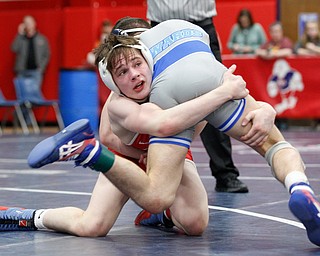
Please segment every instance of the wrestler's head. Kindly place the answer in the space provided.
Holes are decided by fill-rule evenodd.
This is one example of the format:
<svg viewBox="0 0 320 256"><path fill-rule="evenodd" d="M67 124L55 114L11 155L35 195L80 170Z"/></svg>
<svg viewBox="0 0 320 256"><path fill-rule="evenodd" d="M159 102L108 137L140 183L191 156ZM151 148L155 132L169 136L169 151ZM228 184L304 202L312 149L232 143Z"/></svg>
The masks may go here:
<svg viewBox="0 0 320 256"><path fill-rule="evenodd" d="M138 39L138 35L150 27L149 23L142 19L126 17L118 21L114 27L112 34L95 50L96 62L95 62L99 69L100 75L103 81L108 88L116 93L138 101L143 101L147 99L150 92L152 77L153 64L151 55L148 49Z"/></svg>
<svg viewBox="0 0 320 256"><path fill-rule="evenodd" d="M134 100L141 101L146 101L149 97L152 79L152 72L148 64L138 49L127 47L118 48L119 53L115 53L113 57L108 59L108 65L110 62L110 69L109 69L115 84L123 95Z"/></svg>

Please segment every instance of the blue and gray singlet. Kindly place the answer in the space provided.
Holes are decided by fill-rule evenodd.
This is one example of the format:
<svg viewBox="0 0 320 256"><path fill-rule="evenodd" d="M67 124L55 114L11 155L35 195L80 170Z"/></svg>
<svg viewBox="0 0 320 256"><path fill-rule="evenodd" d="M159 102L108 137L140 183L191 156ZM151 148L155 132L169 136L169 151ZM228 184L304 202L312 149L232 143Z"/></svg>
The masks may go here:
<svg viewBox="0 0 320 256"><path fill-rule="evenodd" d="M209 37L203 29L189 22L181 20L167 20L140 35L140 40L145 44L152 54L154 66L153 79L151 87L150 101L163 109L167 109L189 100L193 99L214 89L221 85L223 80L223 74L226 72L227 68L217 61L211 51L209 45ZM204 119L221 131L225 132L232 128L243 112L245 105L245 99L228 101ZM162 138L158 137L151 137L150 144L155 143L159 143L174 144L189 147L191 142L194 131L194 126L174 136Z"/></svg>

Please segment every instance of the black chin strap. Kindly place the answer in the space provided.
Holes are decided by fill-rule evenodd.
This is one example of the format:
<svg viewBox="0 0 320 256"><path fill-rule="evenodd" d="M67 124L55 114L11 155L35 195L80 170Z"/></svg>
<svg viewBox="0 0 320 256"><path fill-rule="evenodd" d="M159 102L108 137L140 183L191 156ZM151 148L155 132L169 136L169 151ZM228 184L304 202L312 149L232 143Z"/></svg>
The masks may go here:
<svg viewBox="0 0 320 256"><path fill-rule="evenodd" d="M111 33L115 35L125 36L129 36L130 33L136 33L140 32L141 33L149 29L145 28L133 28L131 29L124 29L126 30L118 29L114 29Z"/></svg>

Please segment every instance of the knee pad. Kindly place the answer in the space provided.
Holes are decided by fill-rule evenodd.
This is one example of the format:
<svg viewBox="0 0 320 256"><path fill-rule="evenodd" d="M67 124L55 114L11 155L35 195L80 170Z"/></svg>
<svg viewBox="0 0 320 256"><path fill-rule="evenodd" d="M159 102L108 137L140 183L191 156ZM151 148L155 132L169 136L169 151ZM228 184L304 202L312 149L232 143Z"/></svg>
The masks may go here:
<svg viewBox="0 0 320 256"><path fill-rule="evenodd" d="M275 178L275 174L273 166L273 158L275 153L281 150L286 148L290 148L296 150L291 144L286 141L280 141L275 144L270 148L268 150L265 155L265 159L266 159L268 163L271 168L272 173ZM303 164L302 162L303 166L305 166L304 163Z"/></svg>

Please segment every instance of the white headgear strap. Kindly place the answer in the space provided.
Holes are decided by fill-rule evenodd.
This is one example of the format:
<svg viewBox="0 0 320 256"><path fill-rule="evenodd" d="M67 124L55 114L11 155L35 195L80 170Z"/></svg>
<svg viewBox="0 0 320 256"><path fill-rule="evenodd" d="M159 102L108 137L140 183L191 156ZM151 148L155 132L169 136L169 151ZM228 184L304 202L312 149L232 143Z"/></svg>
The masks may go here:
<svg viewBox="0 0 320 256"><path fill-rule="evenodd" d="M99 70L100 76L105 85L112 91L120 95L122 93L121 92L115 83L113 79L112 75L107 69L107 64L108 60L105 56L99 63ZM110 50L109 55L116 48L121 46L134 48L140 50L143 56L147 62L149 67L152 73L153 71L153 59L151 54L148 48L140 41L138 41L139 43L140 44L130 45L117 44Z"/></svg>

